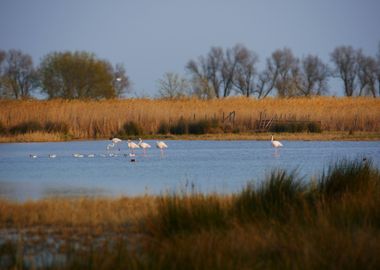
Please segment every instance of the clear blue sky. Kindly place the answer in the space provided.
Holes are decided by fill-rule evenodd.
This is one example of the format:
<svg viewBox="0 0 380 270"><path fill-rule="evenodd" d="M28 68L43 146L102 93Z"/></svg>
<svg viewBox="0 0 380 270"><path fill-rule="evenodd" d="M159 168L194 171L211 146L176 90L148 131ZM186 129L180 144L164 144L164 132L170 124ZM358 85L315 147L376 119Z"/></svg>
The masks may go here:
<svg viewBox="0 0 380 270"><path fill-rule="evenodd" d="M156 95L157 81L166 72L174 72L185 75L184 67L189 60L208 53L211 46L231 47L240 42L256 52L260 58L260 66L264 65L266 58L277 48L290 47L298 58L310 53L319 55L324 61L328 61L330 52L337 46L348 45L363 49L366 54L375 55L380 38L380 0L218 0L89 0L0 0L0 50L19 49L31 55L37 65L43 56L53 51L82 50L95 53L97 57L108 60L113 63L123 63L133 83L133 91L139 95ZM339 93L341 89L333 89L332 93ZM340 83L333 88L341 87Z"/></svg>

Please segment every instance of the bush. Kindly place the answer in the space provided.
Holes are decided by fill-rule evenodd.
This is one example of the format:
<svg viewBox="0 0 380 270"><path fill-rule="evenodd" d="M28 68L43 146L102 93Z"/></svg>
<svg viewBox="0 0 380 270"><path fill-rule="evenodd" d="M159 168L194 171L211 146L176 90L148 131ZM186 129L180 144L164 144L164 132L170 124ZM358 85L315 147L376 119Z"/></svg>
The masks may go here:
<svg viewBox="0 0 380 270"><path fill-rule="evenodd" d="M160 134L166 135L167 134L170 132L170 128L169 124L163 121L161 122L160 122L157 133Z"/></svg>
<svg viewBox="0 0 380 270"><path fill-rule="evenodd" d="M171 126L170 127L170 133L173 134L179 135L183 134L187 134L188 132L188 123L182 118L180 118L176 124Z"/></svg>
<svg viewBox="0 0 380 270"><path fill-rule="evenodd" d="M380 172L372 165L372 160L362 159L352 161L348 160L342 160L333 165L328 168L327 172L322 174L318 184L318 191L323 195L329 197L336 197L346 193L355 193L375 187L380 185Z"/></svg>
<svg viewBox="0 0 380 270"><path fill-rule="evenodd" d="M69 130L69 128L67 124L63 122L56 122L48 121L45 125L43 129L49 133L60 133L67 134Z"/></svg>
<svg viewBox="0 0 380 270"><path fill-rule="evenodd" d="M124 135L133 135L138 136L136 135L141 135L143 134L143 130L141 126L137 123L133 121L127 121L123 126L123 128L121 133Z"/></svg>
<svg viewBox="0 0 380 270"><path fill-rule="evenodd" d="M314 133L321 133L322 131L321 123L317 122L311 122L309 123L308 123L307 127L309 132Z"/></svg>
<svg viewBox="0 0 380 270"><path fill-rule="evenodd" d="M26 121L28 122L23 122L10 128L10 133L13 134L24 134L30 132L42 131L43 129L43 127L39 122L35 121Z"/></svg>
<svg viewBox="0 0 380 270"><path fill-rule="evenodd" d="M6 134L7 132L7 130L1 121L0 124L0 134Z"/></svg>
<svg viewBox="0 0 380 270"><path fill-rule="evenodd" d="M249 184L237 197L235 202L234 213L236 213L241 220L248 220L257 217L275 218L279 220L286 219L290 209L297 209L301 204L303 192L306 190L306 186L303 184L302 179L298 177L295 171L289 173L284 170L279 170L275 171L272 171L271 175L262 183L260 187L256 189L253 185Z"/></svg>
<svg viewBox="0 0 380 270"><path fill-rule="evenodd" d="M271 132L286 132L290 133L307 132L321 132L321 124L318 122L280 122L272 125L269 130Z"/></svg>

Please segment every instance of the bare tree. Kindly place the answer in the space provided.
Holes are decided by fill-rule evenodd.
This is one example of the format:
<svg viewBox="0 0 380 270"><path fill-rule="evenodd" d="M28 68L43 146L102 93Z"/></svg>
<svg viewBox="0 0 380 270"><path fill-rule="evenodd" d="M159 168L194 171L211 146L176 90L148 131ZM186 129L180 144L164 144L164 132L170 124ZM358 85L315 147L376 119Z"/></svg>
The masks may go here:
<svg viewBox="0 0 380 270"><path fill-rule="evenodd" d="M259 99L267 97L272 91L274 89L277 76L277 72L273 70L272 71L268 65L267 68L259 74L258 79L258 83L257 81L256 88L257 98Z"/></svg>
<svg viewBox="0 0 380 270"><path fill-rule="evenodd" d="M4 84L3 82L4 78L4 74L5 64L4 66L6 56L6 52L2 50L0 50L0 98L5 97L6 97L5 92Z"/></svg>
<svg viewBox="0 0 380 270"><path fill-rule="evenodd" d="M317 95L321 95L327 93L327 81L329 74L329 70L326 64L321 61L318 56L308 55L307 57L303 58L301 64L301 68L298 79L296 80L298 88L301 94L307 96Z"/></svg>
<svg viewBox="0 0 380 270"><path fill-rule="evenodd" d="M245 47L241 45L237 45L233 48L235 63L236 61L236 65L234 68L232 75L233 75L232 82L238 92L247 97L250 97L255 91L255 78L257 74L256 65L258 61L258 56L254 52L249 50Z"/></svg>
<svg viewBox="0 0 380 270"><path fill-rule="evenodd" d="M369 94L373 96L374 97L376 97L376 84L378 68L377 65L376 60L372 57L364 55L362 51L358 49L357 56L357 61L359 88L359 96L363 95L367 95Z"/></svg>
<svg viewBox="0 0 380 270"><path fill-rule="evenodd" d="M272 53L271 59L270 57L267 62L267 66L266 79L271 78L272 82L268 84L274 86L277 90L279 97L289 97L297 95L297 86L296 82L299 72L299 60L293 55L292 51L288 47L283 49L279 49Z"/></svg>
<svg viewBox="0 0 380 270"><path fill-rule="evenodd" d="M190 86L187 80L183 78L181 78L178 74L172 73L168 72L170 73L165 73L162 79L158 80L158 86L159 96L163 98L179 98L187 96L190 94Z"/></svg>
<svg viewBox="0 0 380 270"><path fill-rule="evenodd" d="M0 61L1 66L0 70L1 78L1 87L0 85L1 92L1 96L6 97L11 97L16 99L20 99L29 98L32 90L36 87L37 83L37 74L33 66L33 62L31 56L23 53L19 50L12 49L7 52L1 52Z"/></svg>
<svg viewBox="0 0 380 270"><path fill-rule="evenodd" d="M223 49L219 47L212 47L207 57L207 77L210 81L212 85L215 92L215 96L218 98L222 97L221 96L220 92L220 88L223 82L222 71L224 63L224 56Z"/></svg>
<svg viewBox="0 0 380 270"><path fill-rule="evenodd" d="M217 97L219 94L219 89L217 88L215 91L215 87L219 87L217 80L212 81L210 77L210 71L207 60L202 56L198 58L198 62L194 61L195 60L190 60L186 66L186 70L191 74L192 78L191 82L192 82L194 94L199 97L207 99ZM214 78L216 77L214 74Z"/></svg>
<svg viewBox="0 0 380 270"><path fill-rule="evenodd" d="M213 96L219 98L228 96L232 88L232 75L235 64L232 55L228 58L224 56L224 52L222 48L218 47L212 47L210 51L206 57L200 56L197 62L191 59L186 66L187 71L191 74L193 78L192 81L197 83L199 88L200 84L204 86L206 81L207 88L210 89L211 88L213 92Z"/></svg>
<svg viewBox="0 0 380 270"><path fill-rule="evenodd" d="M191 82L191 95L201 99L211 99L215 98L215 92L210 84L207 79L203 78L193 78Z"/></svg>
<svg viewBox="0 0 380 270"><path fill-rule="evenodd" d="M353 96L354 94L356 83L356 79L358 70L357 65L357 52L350 46L342 46L334 49L334 50L331 54L331 59L335 65L336 69L335 70L335 75L342 79L344 86L345 96Z"/></svg>
<svg viewBox="0 0 380 270"><path fill-rule="evenodd" d="M242 58L245 58L244 54L248 52L248 50L242 45L238 44L233 47L234 48L228 49L226 50L226 54L223 61L223 64L221 72L222 82L222 87L223 97L225 97L229 96L234 86L234 81L237 70L239 68L239 64L242 62Z"/></svg>

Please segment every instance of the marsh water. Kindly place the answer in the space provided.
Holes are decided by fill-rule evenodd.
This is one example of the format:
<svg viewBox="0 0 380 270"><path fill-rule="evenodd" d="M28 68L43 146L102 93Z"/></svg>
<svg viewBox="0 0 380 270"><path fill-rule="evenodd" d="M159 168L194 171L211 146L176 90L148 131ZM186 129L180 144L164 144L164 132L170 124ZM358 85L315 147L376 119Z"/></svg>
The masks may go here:
<svg viewBox="0 0 380 270"><path fill-rule="evenodd" d="M313 176L317 176L332 163L339 159L346 158L352 159L365 157L372 160L376 167L380 167L380 142L346 142L294 141L283 141L284 148L277 150L273 149L269 141L167 141L168 148L163 152L155 148L155 141L147 141L153 147L145 152L138 148L134 157L130 157L126 142L120 143L120 152L116 147L110 150L105 150L110 141L83 141L52 143L22 143L0 144L0 197L21 201L48 197L97 196L116 197L126 195L131 196L147 194L162 194L168 192L181 192L193 189L206 193L227 193L238 192L250 181L261 181L274 169L281 168L291 170L296 169L299 175L307 181ZM82 154L75 158L73 154Z"/></svg>

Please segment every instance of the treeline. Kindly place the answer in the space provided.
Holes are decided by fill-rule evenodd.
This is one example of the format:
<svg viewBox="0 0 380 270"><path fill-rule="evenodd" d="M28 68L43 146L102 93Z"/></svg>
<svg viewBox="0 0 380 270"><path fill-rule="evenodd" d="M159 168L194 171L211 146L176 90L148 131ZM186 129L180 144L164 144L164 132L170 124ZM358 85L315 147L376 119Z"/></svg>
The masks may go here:
<svg viewBox="0 0 380 270"><path fill-rule="evenodd" d="M238 44L231 48L212 47L206 55L190 60L184 67L190 77L186 78L174 73L165 73L163 77L158 80L158 97L163 98L179 98L188 96L197 97L203 99L222 98L234 95L240 95L248 97L264 98L268 96L288 97L303 96L317 96L329 94L328 81L332 77L340 79L343 85L343 91L346 96L375 96L380 95L380 42L376 56L365 55L361 49L355 49L350 46L344 46L336 47L330 55L331 63L325 63L316 55L310 54L301 58L296 57L290 48L277 49L266 60L266 64L263 70L258 69L259 58L256 53L243 45ZM12 50L6 51L0 50L0 98L6 98L23 99L31 97L32 91L41 91L50 99L56 98L73 99L105 99L121 97L124 93L129 91L131 83L123 65L119 64L113 65L107 60L98 59L94 54L86 52L55 52L47 54L41 61L37 67L34 66L31 56L19 50Z"/></svg>
<svg viewBox="0 0 380 270"><path fill-rule="evenodd" d="M355 49L350 46L342 46L335 48L331 55L331 66L323 61L316 55L309 54L301 59L295 56L290 48L279 49L273 52L270 57L266 59L265 69L260 71L257 66L259 58L255 52L239 44L232 48L224 49L220 47L212 47L206 56L201 56L194 60L190 60L185 67L191 77L188 81L175 74L169 73L165 74L163 79L159 81L159 92L162 97L178 97L190 94L202 98L223 98L235 94L242 95L248 97L264 98L269 95L281 97L312 96L324 95L329 93L328 80L333 77L338 78L342 81L345 96L362 96L367 95L375 97L380 93L380 44L376 57L365 55L361 49Z"/></svg>

